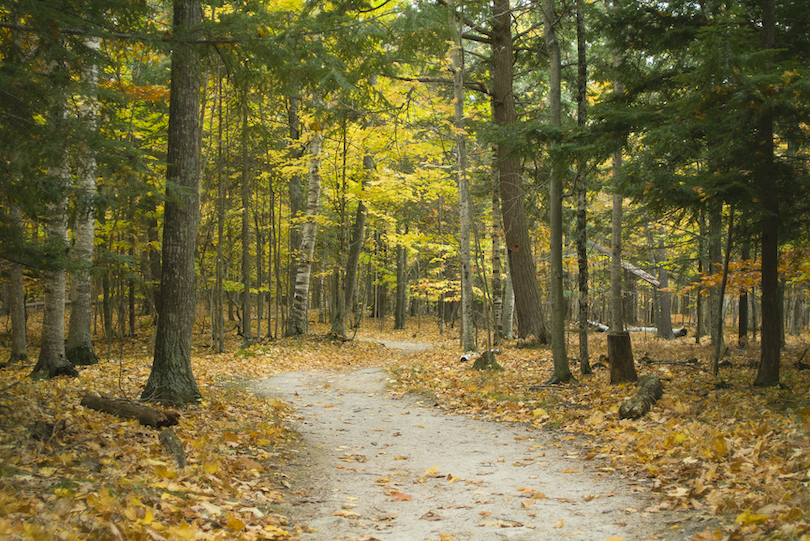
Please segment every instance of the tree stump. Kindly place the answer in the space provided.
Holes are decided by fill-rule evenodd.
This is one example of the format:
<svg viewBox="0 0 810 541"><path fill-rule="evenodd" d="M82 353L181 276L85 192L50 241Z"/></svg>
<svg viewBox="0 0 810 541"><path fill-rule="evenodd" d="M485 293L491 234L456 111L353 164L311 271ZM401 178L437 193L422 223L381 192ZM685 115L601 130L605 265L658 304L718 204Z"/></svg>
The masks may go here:
<svg viewBox="0 0 810 541"><path fill-rule="evenodd" d="M171 428L167 427L160 433L159 438L160 443L171 453L177 463L179 468L184 468L187 463L182 443Z"/></svg>
<svg viewBox="0 0 810 541"><path fill-rule="evenodd" d="M625 331L610 331L607 338L608 358L610 366L610 384L630 383L638 380L633 357L631 341L629 332Z"/></svg>
<svg viewBox="0 0 810 541"><path fill-rule="evenodd" d="M638 379L639 391L635 396L621 405L619 409L619 413L620 419L638 419L647 413L653 404L657 402L663 394L662 384L660 379L657 375L647 374L642 376Z"/></svg>
<svg viewBox="0 0 810 541"><path fill-rule="evenodd" d="M88 393L81 399L81 405L100 411L112 414L120 417L137 420L140 424L157 428L171 426L177 424L180 416L179 412L160 409L131 402L127 400L120 399Z"/></svg>

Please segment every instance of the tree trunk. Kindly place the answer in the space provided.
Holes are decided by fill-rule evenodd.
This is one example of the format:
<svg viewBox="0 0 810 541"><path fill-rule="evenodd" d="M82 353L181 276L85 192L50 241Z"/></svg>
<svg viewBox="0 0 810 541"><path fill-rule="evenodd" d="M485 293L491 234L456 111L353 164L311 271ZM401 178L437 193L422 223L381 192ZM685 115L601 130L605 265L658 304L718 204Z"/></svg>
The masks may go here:
<svg viewBox="0 0 810 541"><path fill-rule="evenodd" d="M44 299L41 345L38 361L30 375L34 379L49 379L60 375L77 376L78 374L65 355L65 326L66 272L64 268L64 258L67 251L67 197L60 194L57 201L49 205L47 228L48 241L54 251L47 270L43 273ZM48 172L51 182L64 193L70 180L66 153L59 165L49 168Z"/></svg>
<svg viewBox="0 0 810 541"><path fill-rule="evenodd" d="M610 366L610 384L618 384L631 382L635 382L638 378L633 358L631 341L629 332L625 331L610 331L608 334L607 344L608 358Z"/></svg>
<svg viewBox="0 0 810 541"><path fill-rule="evenodd" d="M359 323L359 312L356 300L357 296L359 267L365 236L365 226L367 215L367 208L361 199L357 205L355 221L352 230L346 267L345 288L345 305L347 313L351 315L351 327L356 328ZM364 155L364 168L367 179L373 175L375 168L373 155L368 154Z"/></svg>
<svg viewBox="0 0 810 541"><path fill-rule="evenodd" d="M719 290L719 295L720 299L724 299L728 277L731 251L732 247L733 220L734 218L734 207L732 206L729 212L728 230L726 248L722 271L722 278ZM720 340L715 344L715 348L713 362L713 372L716 377L719 372L719 365L723 350L724 340ZM720 319L715 324L719 329L720 336L723 337L724 333L724 314L722 310L722 302L721 304L721 310L719 315Z"/></svg>
<svg viewBox="0 0 810 541"><path fill-rule="evenodd" d="M497 168L493 166L492 183L492 220L491 239L492 251L491 258L492 276L491 281L494 325L494 345L499 344L504 335L503 319L504 305L504 289L502 277L503 269L501 254L501 239L503 235L502 221L498 188L498 179Z"/></svg>
<svg viewBox="0 0 810 541"><path fill-rule="evenodd" d="M589 302L589 271L587 249L587 164L586 158L579 156L577 163L576 183L577 189L576 236L578 268L579 305L578 318L579 358L581 374L586 375L593 374L589 361L588 332ZM581 129L587 125L587 64L585 26L583 0L577 0L576 5L578 66L577 84L578 88L577 99L577 124Z"/></svg>
<svg viewBox="0 0 810 541"><path fill-rule="evenodd" d="M66 356L73 365L88 365L97 364L98 360L93 349L91 324L92 316L90 269L93 263L93 254L95 235L96 158L94 149L88 147L83 150L78 158L76 214L74 220L74 242L73 251L75 268L71 276L71 303L66 351ZM98 115L97 102L98 70L97 65L93 59L83 71L82 77L89 91L84 102L79 105L79 114L89 132L96 129ZM96 55L100 45L100 38L90 38L84 44Z"/></svg>
<svg viewBox="0 0 810 541"><path fill-rule="evenodd" d="M762 277L761 310L761 358L754 386L774 386L780 383L781 332L779 302L778 252L779 244L779 209L774 164L773 117L771 111L766 109L760 113L757 125L758 154L762 159L755 171L757 185L762 206L762 216L760 221L762 253L761 273ZM762 0L763 13L762 28L762 49L767 51L774 47L775 24L775 13L774 0ZM770 61L765 70L770 71Z"/></svg>
<svg viewBox="0 0 810 541"><path fill-rule="evenodd" d="M250 235L250 207L251 191L249 169L248 107L247 90L245 89L243 97L242 126L242 184L241 188L242 204L242 282L243 287L242 306L242 347L248 347L253 344L252 327L251 286L252 274L251 270Z"/></svg>
<svg viewBox="0 0 810 541"><path fill-rule="evenodd" d="M28 360L27 351L27 327L25 307L25 296L23 267L21 263L11 262L9 268L9 312L11 323L11 349L8 363L24 362ZM13 226L22 228L22 218L20 208L9 202L9 213Z"/></svg>
<svg viewBox="0 0 810 541"><path fill-rule="evenodd" d="M504 300L503 305L502 321L503 335L505 338L512 339L514 336L513 327L515 300L514 290L512 284L511 274L507 259L505 271L506 276L503 296Z"/></svg>
<svg viewBox="0 0 810 541"><path fill-rule="evenodd" d="M714 205L710 210L709 219L709 266L706 272L710 275L717 273L722 267L722 203ZM719 285L711 287L709 296L710 306L709 326L712 343L715 347L724 348L723 317L723 300Z"/></svg>
<svg viewBox="0 0 810 541"><path fill-rule="evenodd" d="M400 240L396 247L396 296L395 315L394 330L400 330L405 329L405 322L407 294L407 257L405 245Z"/></svg>
<svg viewBox="0 0 810 541"><path fill-rule="evenodd" d="M610 327L612 332L619 332L624 330L624 321L622 299L622 231L623 195L620 190L619 174L622 163L622 153L620 149L612 155L612 176L614 193L612 199L611 244L610 289L610 310L611 314ZM624 60L620 51L614 51L613 63L614 67L619 67ZM621 94L624 90L620 83L614 81L614 94ZM615 6L619 0L613 0ZM625 358L620 362L627 362Z"/></svg>
<svg viewBox="0 0 810 541"><path fill-rule="evenodd" d="M310 144L309 183L307 201L307 205L296 267L295 286L288 322L287 331L287 336L304 335L308 330L308 314L309 292L312 262L316 238L318 209L319 205L321 184L321 175L320 171L321 159L320 155L322 140L321 132L316 132Z"/></svg>
<svg viewBox="0 0 810 541"><path fill-rule="evenodd" d="M466 138L464 116L464 63L460 23L453 0L448 1L448 20L454 41L450 54L452 63L454 95L455 138L458 155L457 172L457 184L459 196L459 257L461 285L461 322L460 345L463 352L475 350L475 336L473 324L473 306L472 267L470 243L471 208L467 168Z"/></svg>
<svg viewBox="0 0 810 541"><path fill-rule="evenodd" d="M217 236L215 280L212 316L213 341L213 353L220 354L225 352L224 339L224 246L225 238L224 234L226 186L223 177L223 158L222 154L223 144L223 113L222 78L218 70L217 76L218 90L218 105L217 170L217 199L216 203L217 217Z"/></svg>
<svg viewBox="0 0 810 541"><path fill-rule="evenodd" d="M562 193L561 164L554 155L554 143L550 149L551 159L551 174L549 190L551 269L552 323L551 337L554 371L549 383L558 383L574 380L568 364L565 336L565 315L563 289L563 262L562 245L563 241L562 224ZM549 108L552 127L559 128L561 124L561 60L560 49L554 25L556 18L554 0L544 0L544 32L550 59Z"/></svg>
<svg viewBox="0 0 810 541"><path fill-rule="evenodd" d="M515 305L519 327L518 336L523 339L533 335L543 344L548 341L529 232L524 206L525 197L519 158L508 141L501 139L497 144L496 158L499 168L500 192L509 266L515 295ZM516 123L516 114L513 89L513 42L511 30L512 17L509 0L495 0L493 4L492 33L492 100L496 125L507 128Z"/></svg>
<svg viewBox="0 0 810 541"><path fill-rule="evenodd" d="M674 339L675 336L672 329L671 306L671 296L669 290L669 281L668 270L666 266L667 254L663 241L664 237L663 229L660 233L658 241L658 262L659 266L658 277L660 285L659 293L660 305L660 320L657 326L658 330L658 336L667 340Z"/></svg>
<svg viewBox="0 0 810 541"><path fill-rule="evenodd" d="M302 238L302 225L300 221L303 211L304 204L303 183L302 176L296 172L291 175L289 182L289 201L290 215L289 238L289 261L288 278L287 305L288 318L287 323L287 333L289 333L290 325L289 317L291 312L295 293L297 266L300 256L298 252L301 246ZM290 161L295 162L303 156L304 149L300 142L301 130L299 112L299 98L289 98L288 103L288 112L289 134L292 147L290 149Z"/></svg>
<svg viewBox="0 0 810 541"><path fill-rule="evenodd" d="M181 405L199 401L201 396L191 368L191 347L196 304L194 252L199 224L199 151L201 64L196 48L191 42L202 19L202 8L199 0L175 0L173 6L173 35L176 39L171 56L171 78L166 179L167 195L165 205L159 316L155 341L155 353L151 372L141 396L142 400Z"/></svg>

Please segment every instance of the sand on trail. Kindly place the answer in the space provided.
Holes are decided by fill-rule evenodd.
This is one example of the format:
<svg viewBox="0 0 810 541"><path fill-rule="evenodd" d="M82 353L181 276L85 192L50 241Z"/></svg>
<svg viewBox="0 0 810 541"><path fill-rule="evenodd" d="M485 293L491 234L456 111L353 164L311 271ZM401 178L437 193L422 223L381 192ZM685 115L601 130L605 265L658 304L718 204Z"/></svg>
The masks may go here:
<svg viewBox="0 0 810 541"><path fill-rule="evenodd" d="M383 368L367 368L344 372L307 372L285 373L257 383L258 391L289 401L296 409L294 427L302 438L292 463L284 469L291 473L292 488L299 499L294 501L296 520L311 527L300 540L408 541L571 540L589 541L665 539L691 539L702 520L683 513L656 512L643 480L623 479L599 459L584 461L571 437L559 431L532 429L526 426L473 419L432 408L432 403L411 395L399 396L386 391L392 376ZM420 344L385 342L390 359L428 347Z"/></svg>

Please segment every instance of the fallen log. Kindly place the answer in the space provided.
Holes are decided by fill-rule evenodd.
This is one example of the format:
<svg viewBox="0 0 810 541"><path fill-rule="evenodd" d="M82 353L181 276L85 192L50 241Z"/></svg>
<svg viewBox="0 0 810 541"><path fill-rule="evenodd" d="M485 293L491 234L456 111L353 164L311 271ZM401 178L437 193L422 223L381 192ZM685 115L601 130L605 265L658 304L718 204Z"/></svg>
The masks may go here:
<svg viewBox="0 0 810 541"><path fill-rule="evenodd" d="M182 443L171 427L167 427L160 433L159 438L160 443L171 453L177 463L179 468L184 468L186 465L186 457Z"/></svg>
<svg viewBox="0 0 810 541"><path fill-rule="evenodd" d="M622 404L619 409L619 413L620 419L637 419L642 417L650 410L651 406L659 400L663 394L663 389L661 381L657 375L650 374L646 374L638 378L638 384L640 388L636 395Z"/></svg>
<svg viewBox="0 0 810 541"><path fill-rule="evenodd" d="M137 420L140 424L156 428L172 426L179 422L180 412L160 409L135 403L127 400L88 393L81 399L81 405L96 410L101 411L124 418Z"/></svg>
<svg viewBox="0 0 810 541"><path fill-rule="evenodd" d="M640 361L646 364L651 365L665 365L688 366L696 366L699 364L699 360L696 356L685 361L663 360L659 360L661 361L651 359L646 353Z"/></svg>

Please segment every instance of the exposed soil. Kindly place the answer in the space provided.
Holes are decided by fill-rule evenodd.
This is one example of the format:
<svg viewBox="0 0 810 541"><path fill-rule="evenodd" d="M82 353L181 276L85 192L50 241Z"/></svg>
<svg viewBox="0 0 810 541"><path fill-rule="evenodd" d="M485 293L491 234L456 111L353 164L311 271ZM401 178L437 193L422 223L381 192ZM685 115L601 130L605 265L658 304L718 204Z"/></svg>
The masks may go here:
<svg viewBox="0 0 810 541"><path fill-rule="evenodd" d="M685 513L657 512L644 480L622 478L598 458L583 460L583 450L590 443L556 431L534 430L525 426L475 420L433 409L429 400L387 392L391 375L383 368L368 368L345 372L286 373L257 383L260 390L294 404L301 443L292 466L298 521L309 525L311 531L301 536L302 541L340 540L375 541L453 540L458 541L509 540L606 540L687 539L707 526L702 517ZM397 356L428 347L421 344L384 342L387 347L399 347L383 365L394 361Z"/></svg>

